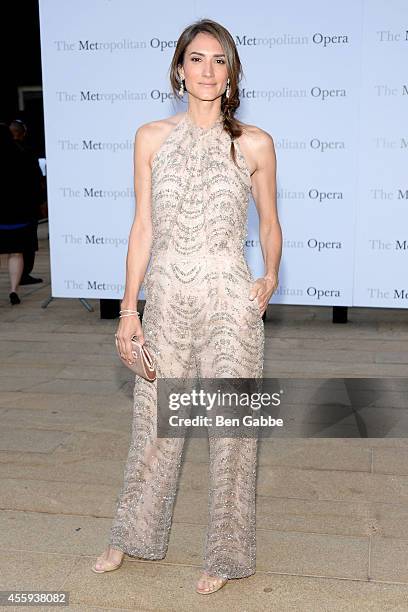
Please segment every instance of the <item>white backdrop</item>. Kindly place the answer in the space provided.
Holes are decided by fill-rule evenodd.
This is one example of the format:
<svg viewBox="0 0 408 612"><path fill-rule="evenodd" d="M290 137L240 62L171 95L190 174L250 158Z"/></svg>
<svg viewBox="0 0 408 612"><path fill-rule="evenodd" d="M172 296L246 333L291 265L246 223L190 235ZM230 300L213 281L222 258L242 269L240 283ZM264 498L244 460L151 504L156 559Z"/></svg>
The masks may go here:
<svg viewBox="0 0 408 612"><path fill-rule="evenodd" d="M141 124L186 109L169 93L168 70L177 39L183 28L198 18L208 17L225 25L234 36L244 69L239 117L268 131L274 138L278 161L278 205L284 240L279 286L271 303L396 307L407 308L406 262L408 242L403 230L408 227L407 128L408 1L404 0L292 0L286 2L254 0L237 8L236 2L180 1L176 5L160 0L143 5L135 0L40 0L40 9L49 207L52 295L58 297L123 298L127 241L135 207L132 183L134 133ZM264 273L254 201L250 201L247 259L255 275Z"/></svg>

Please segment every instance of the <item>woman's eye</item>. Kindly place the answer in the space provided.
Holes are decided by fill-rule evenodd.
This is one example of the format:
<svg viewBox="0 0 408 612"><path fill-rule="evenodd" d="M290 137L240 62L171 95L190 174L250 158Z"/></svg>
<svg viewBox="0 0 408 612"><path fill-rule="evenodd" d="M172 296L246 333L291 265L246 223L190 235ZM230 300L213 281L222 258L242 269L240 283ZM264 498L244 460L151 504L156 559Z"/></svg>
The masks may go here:
<svg viewBox="0 0 408 612"><path fill-rule="evenodd" d="M190 59L194 62L199 61L201 61L201 58L197 57L193 57ZM221 59L216 59L217 63L225 64L225 60Z"/></svg>

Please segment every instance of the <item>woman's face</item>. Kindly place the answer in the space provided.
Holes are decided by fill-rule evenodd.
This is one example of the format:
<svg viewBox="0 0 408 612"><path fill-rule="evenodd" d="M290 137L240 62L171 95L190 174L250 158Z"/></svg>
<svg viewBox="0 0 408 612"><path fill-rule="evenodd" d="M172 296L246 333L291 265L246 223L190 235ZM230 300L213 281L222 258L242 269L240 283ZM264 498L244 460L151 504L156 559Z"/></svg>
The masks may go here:
<svg viewBox="0 0 408 612"><path fill-rule="evenodd" d="M185 79L185 85L188 92L193 96L202 100L213 100L220 96L225 92L228 76L226 62L226 58L222 47L215 37L204 33L199 33L186 48L184 56L184 61L183 66L179 67L180 76Z"/></svg>

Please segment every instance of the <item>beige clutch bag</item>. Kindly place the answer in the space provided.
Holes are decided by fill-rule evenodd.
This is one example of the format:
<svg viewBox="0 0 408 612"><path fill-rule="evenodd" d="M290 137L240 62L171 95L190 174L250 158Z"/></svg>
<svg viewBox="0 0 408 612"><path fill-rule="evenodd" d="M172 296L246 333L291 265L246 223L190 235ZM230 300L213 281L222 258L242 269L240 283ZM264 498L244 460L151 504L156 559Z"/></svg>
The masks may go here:
<svg viewBox="0 0 408 612"><path fill-rule="evenodd" d="M132 354L134 359L132 363L129 363L126 359L121 357L119 353L117 337L115 338L116 346L117 347L119 356L123 364L136 374L151 382L153 382L156 378L156 371L154 361L150 353L145 345L142 345L136 340L137 336L132 336L131 340L132 346Z"/></svg>

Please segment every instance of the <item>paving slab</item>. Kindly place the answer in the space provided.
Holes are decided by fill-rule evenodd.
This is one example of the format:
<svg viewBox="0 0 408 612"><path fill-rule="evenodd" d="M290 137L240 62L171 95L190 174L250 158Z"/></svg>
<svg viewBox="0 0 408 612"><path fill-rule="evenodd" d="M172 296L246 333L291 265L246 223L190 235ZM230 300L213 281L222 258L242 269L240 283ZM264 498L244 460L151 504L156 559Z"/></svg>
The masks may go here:
<svg viewBox="0 0 408 612"><path fill-rule="evenodd" d="M175 505L167 559L156 563L127 558L120 571L98 576L90 571L90 565L105 547L121 487L131 433L134 377L119 361L113 339L119 320L100 320L99 300L87 300L94 310L89 313L78 300L55 298L45 309L40 306L50 293L48 224L40 224L34 274L45 279L43 285L20 287L21 305L10 307L4 258L0 258L0 519L1 547L0 588L67 589L71 596L67 611L135 610L139 612L201 610L301 612L364 611L406 611L408 607L408 436L401 435L408 423L405 413L408 388L408 330L406 309L351 308L348 325L333 325L331 307L269 305L265 327L265 376L291 380L291 401L287 401L284 414L296 425L286 438L277 436L259 441L257 493L257 573L248 579L232 581L220 592L205 598L193 592L199 572L208 516L208 440L187 439ZM329 407L323 411L315 401L316 379L323 379L317 389ZM357 398L361 404L358 423L350 405ZM385 391L387 412L380 412Z"/></svg>

